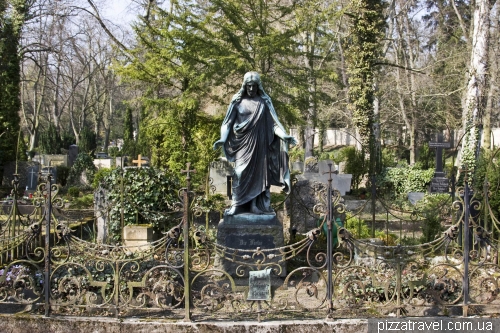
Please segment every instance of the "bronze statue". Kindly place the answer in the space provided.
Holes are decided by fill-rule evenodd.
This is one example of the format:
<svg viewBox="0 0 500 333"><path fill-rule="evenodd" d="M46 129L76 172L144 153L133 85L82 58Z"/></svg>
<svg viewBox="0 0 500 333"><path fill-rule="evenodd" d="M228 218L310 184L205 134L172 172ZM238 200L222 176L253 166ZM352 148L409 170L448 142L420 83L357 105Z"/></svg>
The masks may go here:
<svg viewBox="0 0 500 333"><path fill-rule="evenodd" d="M226 210L225 215L232 215L243 213L263 214L274 213L270 205L270 185L284 186L284 190L288 193L290 186L290 175L288 165L288 144L298 144L294 137L286 134L285 129L279 121L270 97L265 93L258 72L249 72L245 74L242 86L238 93L233 96L221 128L221 139L214 143L214 150L221 146L228 161L235 163L232 188L233 192L231 209Z"/></svg>

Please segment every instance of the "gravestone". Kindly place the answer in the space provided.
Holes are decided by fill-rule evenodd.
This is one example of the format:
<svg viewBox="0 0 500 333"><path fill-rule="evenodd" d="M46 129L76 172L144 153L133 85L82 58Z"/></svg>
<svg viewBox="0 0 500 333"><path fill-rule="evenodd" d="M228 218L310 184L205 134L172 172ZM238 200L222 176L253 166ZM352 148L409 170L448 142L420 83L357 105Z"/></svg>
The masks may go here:
<svg viewBox="0 0 500 333"><path fill-rule="evenodd" d="M107 232L108 228L107 221L108 216L107 212L106 197L106 190L102 186L98 186L100 187L94 192L94 214L96 218L97 232L97 236L96 240L98 244L105 244L107 240Z"/></svg>
<svg viewBox="0 0 500 333"><path fill-rule="evenodd" d="M301 161L291 162L292 166L292 171L302 173L304 172L304 162Z"/></svg>
<svg viewBox="0 0 500 333"><path fill-rule="evenodd" d="M449 193L449 180L445 176L445 172L443 172L443 149L450 148L450 142L443 142L443 136L440 132L437 137L437 142L429 142L429 148L436 148L436 166L434 176L431 181L430 190L431 193Z"/></svg>
<svg viewBox="0 0 500 333"><path fill-rule="evenodd" d="M20 161L16 162L10 162L5 164L4 169L2 181L2 185L7 187L11 187L14 179L14 174L18 174L19 185L18 186L19 190L23 191L26 189L34 191L36 189L38 177L38 170L40 170L40 167L38 163L31 161ZM36 170L33 175L33 170ZM24 193L20 193L21 195Z"/></svg>
<svg viewBox="0 0 500 333"><path fill-rule="evenodd" d="M27 182L27 189L30 191L35 191L37 187L38 183L38 179L39 167L37 164L31 165L33 166L28 167Z"/></svg>
<svg viewBox="0 0 500 333"><path fill-rule="evenodd" d="M43 166L41 170L41 177L44 178L45 178L50 174L52 175L51 182L51 184L56 184L57 182L57 168L52 166Z"/></svg>
<svg viewBox="0 0 500 333"><path fill-rule="evenodd" d="M95 165L97 169L106 168L110 168L114 165L112 165L113 160L109 158L107 159L95 159L93 160L93 164Z"/></svg>
<svg viewBox="0 0 500 333"><path fill-rule="evenodd" d="M121 156L123 157L116 157L115 161L115 165L116 167L120 167L122 168L126 166L128 161L128 158L125 156Z"/></svg>
<svg viewBox="0 0 500 333"><path fill-rule="evenodd" d="M420 192L409 192L407 195L408 199L412 205L416 205L416 203L424 198L425 194L426 193Z"/></svg>
<svg viewBox="0 0 500 333"><path fill-rule="evenodd" d="M68 166L71 167L75 162L79 152L79 149L77 145L74 144L69 146L68 155Z"/></svg>
<svg viewBox="0 0 500 333"><path fill-rule="evenodd" d="M232 175L233 171L233 163L228 162L225 158L219 158L218 160L211 163L210 166L210 177L212 181L212 185L215 189L215 193L217 193L226 195L228 192L228 176Z"/></svg>
<svg viewBox="0 0 500 333"><path fill-rule="evenodd" d="M150 244L153 240L153 229L151 225L126 225L123 230L123 239L124 245L134 252L148 250L151 246Z"/></svg>
<svg viewBox="0 0 500 333"><path fill-rule="evenodd" d="M36 155L33 159L33 161L37 162L43 166L54 167L61 165L62 166L68 166L68 159L69 161L68 155L52 155L45 154L41 155Z"/></svg>
<svg viewBox="0 0 500 333"><path fill-rule="evenodd" d="M317 158L313 157L307 157L304 163L304 173L318 173L319 171L318 162Z"/></svg>

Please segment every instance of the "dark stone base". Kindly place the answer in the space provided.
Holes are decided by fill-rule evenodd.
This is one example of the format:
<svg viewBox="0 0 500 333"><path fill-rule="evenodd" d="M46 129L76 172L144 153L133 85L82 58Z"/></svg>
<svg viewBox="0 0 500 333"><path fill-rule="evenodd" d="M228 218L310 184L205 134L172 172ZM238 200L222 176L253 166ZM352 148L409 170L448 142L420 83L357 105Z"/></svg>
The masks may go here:
<svg viewBox="0 0 500 333"><path fill-rule="evenodd" d="M228 254L237 251L239 255L247 255L252 256L259 247L261 250L268 249L276 249L284 246L284 241L283 228L275 214L265 214L261 215L246 213L229 216L224 216L224 219L219 222L217 234L217 243L228 248L226 252L226 259ZM262 255L258 254L252 259L248 259L247 262L252 264L264 259L263 267L260 269L265 269L265 263L277 263L281 256L279 256L279 251L274 251L270 252L265 252L266 258ZM219 265L229 274L234 277L237 277L236 270L240 265L223 258L219 258ZM282 271L280 277L286 276L286 263L282 261L279 265ZM244 278L248 277L248 270L257 270L254 265L251 269L245 269L245 273ZM273 258L268 258L270 254L276 256ZM269 268L278 267L270 265ZM250 251L241 251L243 250L252 250Z"/></svg>

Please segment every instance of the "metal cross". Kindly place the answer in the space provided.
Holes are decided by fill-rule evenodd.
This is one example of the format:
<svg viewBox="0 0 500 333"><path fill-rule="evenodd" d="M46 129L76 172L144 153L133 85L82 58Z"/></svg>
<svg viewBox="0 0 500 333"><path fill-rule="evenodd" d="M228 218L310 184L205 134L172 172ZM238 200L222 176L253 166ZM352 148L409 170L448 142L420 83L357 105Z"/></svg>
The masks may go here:
<svg viewBox="0 0 500 333"><path fill-rule="evenodd" d="M330 170L322 173L325 174L329 174L329 181L332 180L332 174L338 174L338 170L332 171L332 163L328 163L329 169Z"/></svg>
<svg viewBox="0 0 500 333"><path fill-rule="evenodd" d="M196 169L190 169L190 165L191 163L189 162L185 165L187 166L186 170L181 170L181 173L186 173L186 175L187 173L186 180L190 180L191 179L190 175L191 171L192 173L196 173Z"/></svg>
<svg viewBox="0 0 500 333"><path fill-rule="evenodd" d="M145 164L149 161L145 160L142 160L142 157L140 153L137 160L135 160L131 161L139 167L139 168L142 167L142 164Z"/></svg>

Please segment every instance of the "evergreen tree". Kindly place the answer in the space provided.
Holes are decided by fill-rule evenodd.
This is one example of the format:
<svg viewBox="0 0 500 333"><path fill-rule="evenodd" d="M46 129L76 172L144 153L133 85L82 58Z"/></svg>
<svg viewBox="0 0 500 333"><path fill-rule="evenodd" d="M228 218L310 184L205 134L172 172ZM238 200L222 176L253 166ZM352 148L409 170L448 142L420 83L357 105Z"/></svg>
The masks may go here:
<svg viewBox="0 0 500 333"><path fill-rule="evenodd" d="M47 129L40 134L39 142L40 152L47 154L59 154L61 146L61 139L54 125L50 123Z"/></svg>
<svg viewBox="0 0 500 333"><path fill-rule="evenodd" d="M79 146L79 152L81 153L85 153L90 154L94 153L97 147L97 138L96 133L87 127L84 127L80 133Z"/></svg>
<svg viewBox="0 0 500 333"><path fill-rule="evenodd" d="M18 113L20 109L20 101L19 97L20 89L20 58L18 50L20 41L20 36L22 27L27 17L28 7L24 0L13 0L11 1L0 1L0 167L6 162L15 160L17 147L20 124L20 119Z"/></svg>

